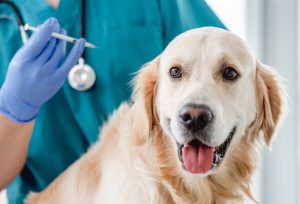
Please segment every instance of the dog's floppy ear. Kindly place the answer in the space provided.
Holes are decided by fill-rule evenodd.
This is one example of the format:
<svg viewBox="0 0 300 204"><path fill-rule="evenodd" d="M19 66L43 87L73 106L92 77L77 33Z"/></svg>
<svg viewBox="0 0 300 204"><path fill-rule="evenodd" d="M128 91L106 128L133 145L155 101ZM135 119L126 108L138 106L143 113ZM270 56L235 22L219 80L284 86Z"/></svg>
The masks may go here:
<svg viewBox="0 0 300 204"><path fill-rule="evenodd" d="M159 68L159 57L156 58L142 67L133 81L134 89L132 99L134 103L132 107L133 115L133 122L132 126L133 136L133 142L138 145L145 143L147 139L150 136L154 123L157 122L157 114L154 106L158 76Z"/></svg>
<svg viewBox="0 0 300 204"><path fill-rule="evenodd" d="M262 131L266 144L270 147L272 139L282 115L284 111L285 101L283 91L283 87L279 75L275 71L263 64L257 61L256 70L256 80L257 102L257 120L255 125Z"/></svg>

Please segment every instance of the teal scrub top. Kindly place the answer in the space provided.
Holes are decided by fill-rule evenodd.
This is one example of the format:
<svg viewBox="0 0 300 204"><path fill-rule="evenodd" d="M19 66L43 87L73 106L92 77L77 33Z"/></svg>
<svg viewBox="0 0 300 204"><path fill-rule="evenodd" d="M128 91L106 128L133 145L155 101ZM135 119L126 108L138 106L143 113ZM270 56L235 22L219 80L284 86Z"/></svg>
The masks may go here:
<svg viewBox="0 0 300 204"><path fill-rule="evenodd" d="M9 186L7 190L10 204L20 204L29 191L41 191L66 168L83 154L92 143L98 138L99 128L115 108L123 101L129 99L131 91L129 83L135 73L143 64L157 56L174 37L182 32L195 27L212 26L225 27L203 0L92 0L87 0L86 25L86 39L97 45L99 49L86 49L86 62L95 69L97 80L93 88L85 92L78 92L72 89L67 82L53 98L43 105L37 117L28 152L27 161L21 173ZM51 8L46 0L14 0L20 9L26 23L36 26L50 17L56 17L63 28L65 28L70 36L80 37L80 1L70 0L61 0L58 9ZM0 19L0 84L2 84L10 61L16 51L22 44L19 31L13 21ZM0 15L15 16L12 11L7 5L0 5Z"/></svg>

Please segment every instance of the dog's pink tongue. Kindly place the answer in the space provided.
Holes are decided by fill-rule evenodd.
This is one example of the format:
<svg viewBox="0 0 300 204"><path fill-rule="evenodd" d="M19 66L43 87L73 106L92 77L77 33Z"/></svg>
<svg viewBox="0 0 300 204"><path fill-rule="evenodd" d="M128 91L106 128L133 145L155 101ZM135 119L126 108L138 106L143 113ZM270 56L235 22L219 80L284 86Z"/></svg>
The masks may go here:
<svg viewBox="0 0 300 204"><path fill-rule="evenodd" d="M182 150L182 156L185 167L189 172L194 173L204 173L208 172L211 168L212 162L213 162L214 152L214 148L210 147L207 146L202 144L198 146L198 147L189 143L185 144Z"/></svg>

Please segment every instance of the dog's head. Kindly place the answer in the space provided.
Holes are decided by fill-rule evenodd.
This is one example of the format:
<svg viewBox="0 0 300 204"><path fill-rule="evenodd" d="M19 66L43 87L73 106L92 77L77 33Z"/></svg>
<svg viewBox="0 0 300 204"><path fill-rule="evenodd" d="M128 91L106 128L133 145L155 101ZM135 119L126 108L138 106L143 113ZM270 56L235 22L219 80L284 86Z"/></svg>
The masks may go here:
<svg viewBox="0 0 300 204"><path fill-rule="evenodd" d="M135 124L136 135L135 142L142 143L148 139L154 126L159 125L167 137L168 147L173 153L180 167L191 173L208 175L216 171L229 154L234 154L243 138L247 136L249 140L259 140L259 131L263 133L264 140L269 146L280 118L283 106L283 99L281 93L281 86L276 73L258 62L242 40L230 32L215 28L202 28L188 31L180 35L171 42L161 55L144 67L138 75L136 81L135 100L141 116ZM247 131L251 128L251 134L246 134Z"/></svg>

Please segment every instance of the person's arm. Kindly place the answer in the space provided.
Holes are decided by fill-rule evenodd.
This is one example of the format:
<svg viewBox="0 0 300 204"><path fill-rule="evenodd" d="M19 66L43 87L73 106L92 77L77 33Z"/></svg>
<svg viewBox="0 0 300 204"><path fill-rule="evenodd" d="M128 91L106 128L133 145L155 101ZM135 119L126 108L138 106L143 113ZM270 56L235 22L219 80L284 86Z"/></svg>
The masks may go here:
<svg viewBox="0 0 300 204"><path fill-rule="evenodd" d="M10 183L20 172L25 162L27 154L27 150L33 128L34 120L38 114L40 107L52 97L53 97L63 84L69 71L78 60L84 48L85 40L80 38L64 61L66 42L51 37L52 32L66 33L60 27L56 19L48 19L43 25L42 24L23 47L19 49L11 61L3 84L0 90L0 190Z"/></svg>
<svg viewBox="0 0 300 204"><path fill-rule="evenodd" d="M17 123L11 120L4 115L0 114L0 161L1 165L0 172L0 190L4 188L18 175L22 168L26 160L27 150L31 135L34 124L34 122L26 123Z"/></svg>

